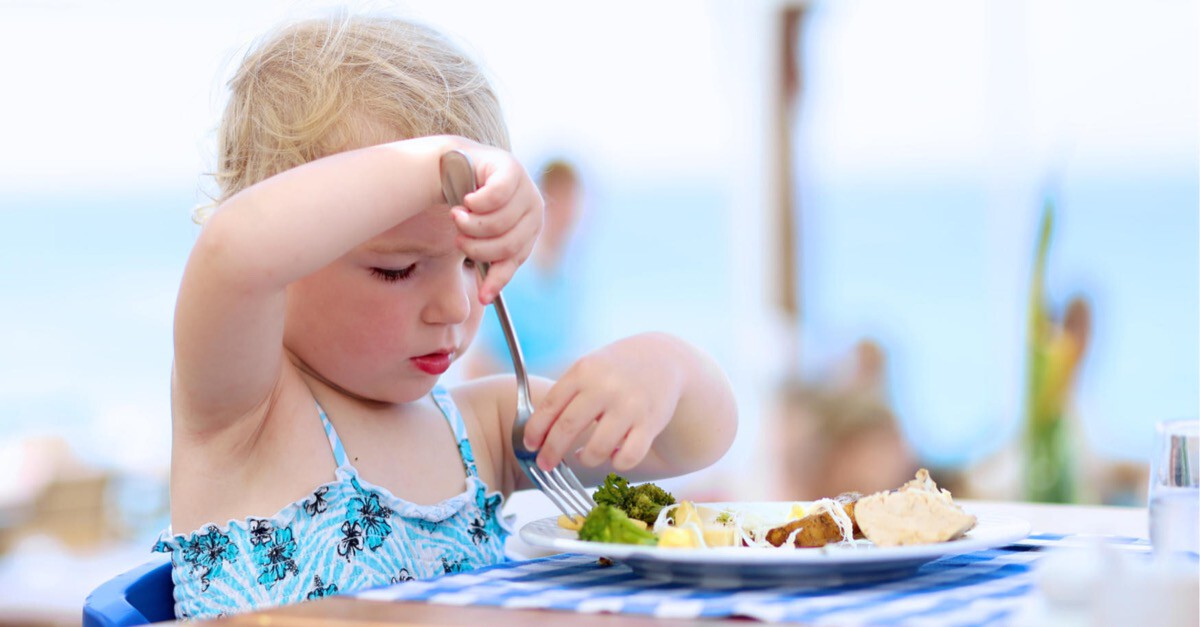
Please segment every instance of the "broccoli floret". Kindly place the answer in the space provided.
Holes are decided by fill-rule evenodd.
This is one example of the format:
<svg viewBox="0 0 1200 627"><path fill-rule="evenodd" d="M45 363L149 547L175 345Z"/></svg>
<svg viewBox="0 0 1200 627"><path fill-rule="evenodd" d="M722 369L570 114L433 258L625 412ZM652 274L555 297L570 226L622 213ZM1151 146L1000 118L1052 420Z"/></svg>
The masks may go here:
<svg viewBox="0 0 1200 627"><path fill-rule="evenodd" d="M630 490L627 480L613 473L609 473L605 479L604 483L596 490L593 496L594 502L598 505L609 505L619 508L623 510Z"/></svg>
<svg viewBox="0 0 1200 627"><path fill-rule="evenodd" d="M590 511L578 533L579 540L627 544L652 545L657 545L657 538L655 534L638 526L622 510L607 504L599 504Z"/></svg>
<svg viewBox="0 0 1200 627"><path fill-rule="evenodd" d="M673 496L655 484L647 483L632 487L630 497L625 510L631 518L639 519L652 526L656 521L661 509L676 502Z"/></svg>
<svg viewBox="0 0 1200 627"><path fill-rule="evenodd" d="M652 525L656 520L661 509L677 501L672 495L653 483L646 483L630 487L626 479L610 472L604 483L594 494L594 500L598 505L603 504L610 505L621 510L631 517Z"/></svg>

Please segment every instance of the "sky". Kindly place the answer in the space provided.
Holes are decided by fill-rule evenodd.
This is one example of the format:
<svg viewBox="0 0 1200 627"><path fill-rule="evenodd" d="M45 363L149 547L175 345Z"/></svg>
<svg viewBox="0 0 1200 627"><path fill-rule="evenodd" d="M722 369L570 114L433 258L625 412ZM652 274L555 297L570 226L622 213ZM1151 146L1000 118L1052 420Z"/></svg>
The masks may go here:
<svg viewBox="0 0 1200 627"><path fill-rule="evenodd" d="M0 158L0 183L11 189L56 189L66 177L77 185L106 188L192 181L211 164L212 137L223 96L223 81L249 41L287 15L317 11L328 3L218 1L192 4L127 1L98 4L86 2L12 2L0 1L0 49L10 85L19 86L21 98L6 98L1 110L6 119L25 121L11 126L7 152ZM695 169L703 160L711 170L717 151L696 128L713 127L721 104L713 71L709 11L688 11L689 2L579 4L543 2L504 4L462 1L434 3L355 3L367 7L397 6L400 12L440 26L481 59L495 77L519 149L531 154L567 143L599 160L627 163L629 168L678 173ZM665 38L673 43L651 56L646 48ZM653 103L672 91L675 95L656 109ZM493 25L508 21L514 29L497 29Z"/></svg>
<svg viewBox="0 0 1200 627"><path fill-rule="evenodd" d="M951 168L994 147L988 124L996 107L1024 109L1022 139L1047 160L1068 150L1095 164L1140 165L1148 158L1176 158L1195 151L1195 138L1181 142L1179 128L1196 128L1196 2L1152 0L1131 11L1118 2L987 2L851 0L816 4L816 18L840 23L811 55L837 75L822 82L840 108L813 138L838 137L822 160L839 171L894 169L913 160ZM80 186L138 187L163 181L191 182L211 164L211 135L223 96L223 79L247 42L284 16L317 10L332 3L286 1L177 3L124 0L111 2L0 0L0 53L12 94L0 106L7 124L6 150L0 157L0 184L11 189L54 189L65 176ZM679 175L728 169L728 129L753 129L730 103L742 92L762 91L756 68L734 68L725 49L739 30L755 28L754 17L776 3L758 0L733 11L717 2L685 1L570 3L530 0L504 3L455 0L441 2L357 3L353 6L391 7L444 28L477 54L497 79L519 151L534 155L567 143L596 161L600 170L631 176Z"/></svg>

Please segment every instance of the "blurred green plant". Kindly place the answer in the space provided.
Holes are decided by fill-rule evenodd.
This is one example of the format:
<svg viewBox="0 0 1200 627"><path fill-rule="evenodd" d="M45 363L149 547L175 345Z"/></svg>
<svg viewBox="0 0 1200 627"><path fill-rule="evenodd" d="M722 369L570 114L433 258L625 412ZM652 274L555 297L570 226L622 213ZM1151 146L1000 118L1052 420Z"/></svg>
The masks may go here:
<svg viewBox="0 0 1200 627"><path fill-rule="evenodd" d="M1078 438L1068 414L1070 394L1090 332L1090 312L1087 302L1080 297L1071 298L1060 323L1056 321L1047 300L1045 280L1047 260L1054 223L1055 207L1052 199L1047 199L1040 224L1030 289L1027 336L1027 387L1025 403L1024 438L1025 459L1024 492L1027 501L1069 503L1078 500L1078 476L1075 453Z"/></svg>

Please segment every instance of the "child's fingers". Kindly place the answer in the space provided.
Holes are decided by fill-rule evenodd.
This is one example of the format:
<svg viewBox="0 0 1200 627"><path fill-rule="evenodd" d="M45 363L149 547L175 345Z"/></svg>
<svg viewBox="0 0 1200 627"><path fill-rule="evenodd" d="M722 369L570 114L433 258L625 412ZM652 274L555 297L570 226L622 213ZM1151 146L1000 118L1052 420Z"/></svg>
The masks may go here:
<svg viewBox="0 0 1200 627"><path fill-rule="evenodd" d="M528 210L497 211L492 213L484 214L470 212L461 207L456 207L451 210L451 214L459 231L470 238L491 238L499 236L512 230L524 220L528 218Z"/></svg>
<svg viewBox="0 0 1200 627"><path fill-rule="evenodd" d="M538 225L528 221L519 223L514 229L496 237L486 238L474 238L460 234L456 242L459 248L470 258L478 261L491 262L506 260L513 260L520 263L527 259L536 241Z"/></svg>
<svg viewBox="0 0 1200 627"><path fill-rule="evenodd" d="M606 411L602 420L598 422L595 430L584 446L579 450L578 455L580 462L586 466L593 467L610 460L630 431L630 425L632 421L611 411Z"/></svg>
<svg viewBox="0 0 1200 627"><path fill-rule="evenodd" d="M512 278L519 266L514 261L503 261L491 263L486 277L479 287L479 300L483 305L491 304L495 297Z"/></svg>
<svg viewBox="0 0 1200 627"><path fill-rule="evenodd" d="M613 457L613 466L615 470L626 471L634 467L646 457L654 441L654 434L645 425L634 425L629 432Z"/></svg>
<svg viewBox="0 0 1200 627"><path fill-rule="evenodd" d="M461 209L455 209L450 212L458 226L458 247L469 256L480 261L491 262L510 257L527 258L521 256L521 251L531 251L541 229L541 221L532 215L520 216L498 233L491 233L495 229L488 227L480 228L476 216L463 214Z"/></svg>
<svg viewBox="0 0 1200 627"><path fill-rule="evenodd" d="M483 173L483 183L476 191L466 195L463 200L467 208L476 213L487 214L498 210L507 205L518 192L527 179L522 169L515 167L502 167L494 169L486 167Z"/></svg>
<svg viewBox="0 0 1200 627"><path fill-rule="evenodd" d="M579 387L573 383L568 374L553 384L542 399L538 402L534 412L527 423L525 429L523 443L528 450L538 450L542 444L555 419L579 391Z"/></svg>
<svg viewBox="0 0 1200 627"><path fill-rule="evenodd" d="M543 470L551 470L563 460L580 434L599 419L604 407L599 398L585 392L575 396L556 418L538 452L537 463Z"/></svg>

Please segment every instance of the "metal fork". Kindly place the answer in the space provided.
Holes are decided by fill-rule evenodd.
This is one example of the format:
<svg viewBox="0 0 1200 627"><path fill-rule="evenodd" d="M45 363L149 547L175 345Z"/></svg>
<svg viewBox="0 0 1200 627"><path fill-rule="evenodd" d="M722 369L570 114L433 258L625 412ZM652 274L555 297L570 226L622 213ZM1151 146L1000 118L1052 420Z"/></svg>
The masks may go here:
<svg viewBox="0 0 1200 627"><path fill-rule="evenodd" d="M571 469L563 462L549 472L536 465L536 452L525 447L523 439L526 424L533 412L523 355L502 296L498 292L493 304L509 349L517 382L517 411L512 433L512 445L518 464L535 485L567 516L585 516L596 504ZM441 183L445 199L451 207L463 205L463 197L476 190L475 174L469 158L465 153L455 150L443 154L440 160ZM481 278L485 278L489 268L489 263L477 262L476 266Z"/></svg>

